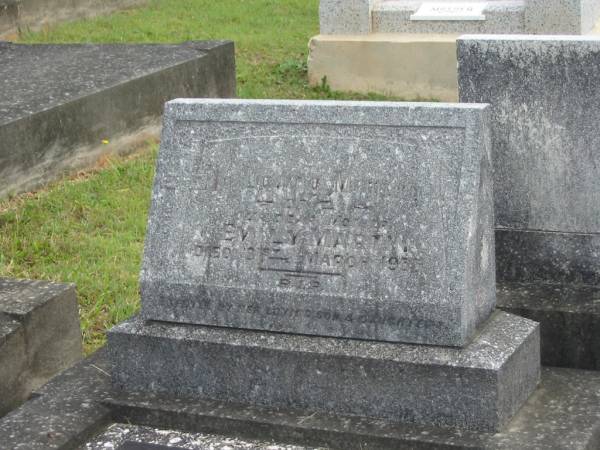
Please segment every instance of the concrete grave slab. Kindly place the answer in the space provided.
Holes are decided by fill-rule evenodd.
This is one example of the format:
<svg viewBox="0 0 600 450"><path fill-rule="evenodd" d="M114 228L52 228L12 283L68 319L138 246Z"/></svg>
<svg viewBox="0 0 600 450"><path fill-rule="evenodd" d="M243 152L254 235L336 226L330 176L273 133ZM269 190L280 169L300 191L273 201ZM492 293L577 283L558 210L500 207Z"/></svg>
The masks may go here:
<svg viewBox="0 0 600 450"><path fill-rule="evenodd" d="M234 439L250 439L267 440L274 444L349 450L410 448L443 449L529 450L554 449L588 450L599 446L600 406L600 372L543 367L541 386L500 433L492 433L402 424L387 421L293 410L273 409L208 400L194 400L150 393L128 393L113 391L110 386L110 363L103 350L73 368L65 372L37 391L35 398L0 420L0 434L4 439L3 444L13 450L63 450L82 447L107 433L113 423L177 430L187 433L207 433L224 435ZM117 445L121 441L108 441Z"/></svg>
<svg viewBox="0 0 600 450"><path fill-rule="evenodd" d="M105 431L94 438L92 442L86 443L84 450L106 450L111 443L116 450L234 450L327 450L327 448L317 448L276 443L271 440L267 441L259 441L215 434L193 432L189 433L176 430L168 430L145 426L134 425L130 423L116 423L109 426Z"/></svg>
<svg viewBox="0 0 600 450"><path fill-rule="evenodd" d="M432 99L449 102L458 102L458 84L456 70L456 39L459 35L427 34L370 34L368 35L320 35L312 38L309 44L308 75L310 84L316 86L324 83L334 90L357 92L378 92L383 94L397 96L407 100L420 99Z"/></svg>
<svg viewBox="0 0 600 450"><path fill-rule="evenodd" d="M233 42L216 41L187 43L178 45L25 45L0 43L0 197L36 188L73 170L92 165L105 153L132 151L136 145L158 136L164 102L179 96L202 97L235 97L235 70Z"/></svg>
<svg viewBox="0 0 600 450"><path fill-rule="evenodd" d="M495 294L491 199L485 105L401 104L397 103L215 100L176 100L167 105L141 277L142 313L145 319L309 334L458 346L465 345L494 308Z"/></svg>
<svg viewBox="0 0 600 450"><path fill-rule="evenodd" d="M9 330L2 342L0 353L0 371L5 371L4 376L0 376L0 391L4 390L6 395L0 395L0 413L5 412L27 398L33 390L42 385L55 375L79 361L83 355L77 300L74 285L69 285L37 281L8 279L0 278L0 324L3 319L8 320Z"/></svg>
<svg viewBox="0 0 600 450"><path fill-rule="evenodd" d="M26 340L23 329L18 321L12 319L4 314L0 313L0 417L15 407L27 397L29 393L21 378L27 367Z"/></svg>

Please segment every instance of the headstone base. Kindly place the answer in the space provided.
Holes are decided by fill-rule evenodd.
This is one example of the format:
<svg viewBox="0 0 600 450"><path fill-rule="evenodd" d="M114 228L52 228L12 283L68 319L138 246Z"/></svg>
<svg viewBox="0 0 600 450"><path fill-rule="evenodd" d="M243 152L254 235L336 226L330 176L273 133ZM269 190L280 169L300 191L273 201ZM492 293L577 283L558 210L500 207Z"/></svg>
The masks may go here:
<svg viewBox="0 0 600 450"><path fill-rule="evenodd" d="M348 450L412 448L450 450L475 449L496 450L553 448L557 449L586 450L600 447L600 372L558 368L542 368L541 384L501 433L492 433L396 423L380 420L288 409L274 409L209 400L187 399L147 392L133 393L111 390L109 373L112 369L104 348L73 368L54 378L21 407L0 420L0 435L5 448L24 450L35 448L65 450L97 440L114 422L128 424L130 432L137 425L190 433L214 433L235 438L269 441L270 445L296 445ZM116 449L121 442L117 439L104 439ZM256 446L262 450L273 448Z"/></svg>
<svg viewBox="0 0 600 450"><path fill-rule="evenodd" d="M525 317L540 323L541 349L542 365L592 370L600 370L600 286L591 286L571 284L547 284L539 283L499 283L497 291L498 307L508 312Z"/></svg>
<svg viewBox="0 0 600 450"><path fill-rule="evenodd" d="M113 384L127 391L151 391L187 398L203 398L280 408L294 408L384 419L400 422L490 431L502 428L536 388L540 375L538 323L502 312L496 312L477 337L464 349L272 333L191 325L172 324L134 319L114 328L109 334L109 350L113 365Z"/></svg>
<svg viewBox="0 0 600 450"><path fill-rule="evenodd" d="M497 274L498 281L512 283L544 283L600 286L600 263L598 257L600 253L600 233L549 232L526 230L497 229L495 233L495 239Z"/></svg>
<svg viewBox="0 0 600 450"><path fill-rule="evenodd" d="M310 84L316 86L324 83L335 90L369 93L373 92L402 98L407 100L418 99L432 99L451 102L458 102L458 83L456 69L456 38L460 35L426 34L371 34L367 35L319 35L312 38L309 44L308 74Z"/></svg>

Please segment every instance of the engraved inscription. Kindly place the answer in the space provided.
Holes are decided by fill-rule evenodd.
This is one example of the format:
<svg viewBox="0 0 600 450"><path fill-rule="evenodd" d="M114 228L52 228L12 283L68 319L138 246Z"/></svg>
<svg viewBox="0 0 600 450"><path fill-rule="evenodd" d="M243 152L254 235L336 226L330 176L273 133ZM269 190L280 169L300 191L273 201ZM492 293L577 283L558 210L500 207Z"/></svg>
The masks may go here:
<svg viewBox="0 0 600 450"><path fill-rule="evenodd" d="M260 273L277 274L271 281L278 287L305 290L321 290L324 278L346 277L351 269L363 270L367 267L389 272L413 270L419 259L416 243L390 226L390 220L385 214L385 206L390 200L389 195L403 195L416 201L414 186L409 183L392 189L388 180L374 178L352 179L342 172L333 175L309 174L294 170L279 176L276 170L242 174L242 178L232 179L223 171L211 166L203 169L200 183L202 190L213 196L222 194L237 198L241 207L236 213L206 229L198 230L191 243L195 257L216 260L231 267L237 266L241 260L252 265Z"/></svg>
<svg viewBox="0 0 600 450"><path fill-rule="evenodd" d="M430 2L424 2L416 12L410 16L410 21L483 21L487 19L484 13L486 6L486 2L480 2L476 3L470 2L454 2L450 3Z"/></svg>
<svg viewBox="0 0 600 450"><path fill-rule="evenodd" d="M388 200L386 186L374 179L351 181L340 176L334 179L293 173L285 179L277 179L268 175L253 175L240 182L243 210L235 217L218 224L214 229L198 231L192 242L195 255L234 261L239 258L254 262L258 270L282 273L279 284L284 287L319 288L319 276L344 276L349 268L370 264L389 271L404 270L418 261L417 247L401 234L394 233L389 226L389 219L379 213L381 204ZM213 192L226 182L219 180L219 172L206 174Z"/></svg>
<svg viewBox="0 0 600 450"><path fill-rule="evenodd" d="M231 124L227 134L218 134L209 125L189 124L187 139L181 142L182 154L163 171L179 175L157 180L159 192L168 192L168 184L185 183L186 191L181 190L163 207L185 218L185 226L164 227L161 233L167 240L183 244L171 247L162 255L181 261L186 270L171 273L173 279L192 280L200 285L227 287L269 292L273 290L337 298L392 299L399 302L426 292L433 300L443 294L440 274L446 269L447 247L432 244L442 242L458 189L460 162L437 151L452 142L459 148L463 141L462 129L441 132L435 128L358 127L341 130L337 126L315 125L313 135L295 134L295 125ZM455 187L441 183L441 179L456 179Z"/></svg>
<svg viewBox="0 0 600 450"><path fill-rule="evenodd" d="M278 305L262 304L257 302L243 303L234 302L221 299L217 300L205 298L201 300L203 309L212 310L229 314L233 313L251 315L262 317L284 318L295 320L307 320L340 323L348 325L386 326L405 329L419 330L429 327L436 327L440 329L447 326L444 322L422 318L418 319L391 313L382 314L368 309L358 308L351 312L340 312L330 308L315 309L308 307L295 307Z"/></svg>

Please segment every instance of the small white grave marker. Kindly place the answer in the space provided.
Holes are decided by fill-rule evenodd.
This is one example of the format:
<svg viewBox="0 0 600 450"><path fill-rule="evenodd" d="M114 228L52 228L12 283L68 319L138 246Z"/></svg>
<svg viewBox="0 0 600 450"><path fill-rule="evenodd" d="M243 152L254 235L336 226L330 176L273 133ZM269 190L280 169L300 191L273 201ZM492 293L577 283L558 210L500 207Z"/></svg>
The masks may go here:
<svg viewBox="0 0 600 450"><path fill-rule="evenodd" d="M483 13L486 5L486 2L457 2L453 3L431 2L424 2L418 10L410 18L411 21L483 21L487 19Z"/></svg>

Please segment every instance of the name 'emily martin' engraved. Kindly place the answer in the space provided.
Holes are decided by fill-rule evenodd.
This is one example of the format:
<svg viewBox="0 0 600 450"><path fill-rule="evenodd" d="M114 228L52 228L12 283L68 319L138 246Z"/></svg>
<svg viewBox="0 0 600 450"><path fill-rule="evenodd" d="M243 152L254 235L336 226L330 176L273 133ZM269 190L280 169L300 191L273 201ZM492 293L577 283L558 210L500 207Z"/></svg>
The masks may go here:
<svg viewBox="0 0 600 450"><path fill-rule="evenodd" d="M250 263L260 272L280 274L277 283L280 287L292 287L304 289L320 289L322 277L345 277L352 269L360 270L363 265L394 272L403 271L410 272L419 261L417 248L386 215L384 206L391 195L401 195L415 202L417 197L413 184L387 183L382 180L365 178L358 180L351 180L339 175L334 176L291 174L285 177L268 174L255 174L240 180L225 179L217 170L209 169L202 174L202 189L213 195L237 196L233 202L242 206L228 218L197 231L192 242L194 256L217 260L221 263L247 267Z"/></svg>

